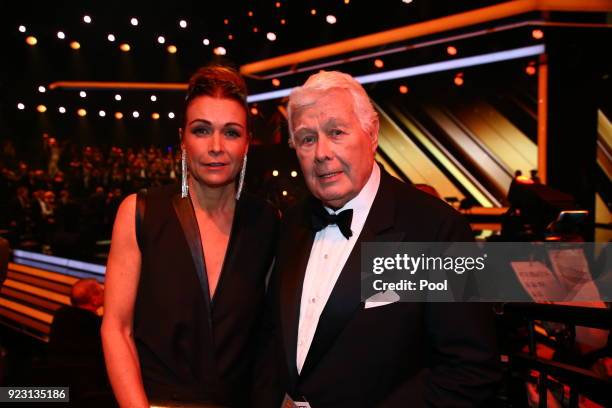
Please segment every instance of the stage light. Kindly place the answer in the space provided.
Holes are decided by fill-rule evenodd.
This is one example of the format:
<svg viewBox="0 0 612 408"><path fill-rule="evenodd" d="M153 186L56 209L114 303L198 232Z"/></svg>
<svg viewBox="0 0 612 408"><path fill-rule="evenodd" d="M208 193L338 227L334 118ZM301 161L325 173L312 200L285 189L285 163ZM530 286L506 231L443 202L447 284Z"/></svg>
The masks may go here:
<svg viewBox="0 0 612 408"><path fill-rule="evenodd" d="M346 4L349 4L350 2L350 0L344 0L345 5Z"/></svg>
<svg viewBox="0 0 612 408"><path fill-rule="evenodd" d="M456 47L452 46L448 46L447 49L447 53L452 56L453 56L457 54L457 50Z"/></svg>
<svg viewBox="0 0 612 408"><path fill-rule="evenodd" d="M17 107L19 110L23 110L25 109L25 105L23 103L19 103L18 102Z"/></svg>
<svg viewBox="0 0 612 408"><path fill-rule="evenodd" d="M224 24L227 25L229 24L229 20L228 19L224 19Z"/></svg>
<svg viewBox="0 0 612 408"><path fill-rule="evenodd" d="M379 68L383 68L384 66L384 62L380 59L376 59L374 62L375 67Z"/></svg>
<svg viewBox="0 0 612 408"><path fill-rule="evenodd" d="M20 25L18 29L21 33L25 33L26 31L26 27L22 25Z"/></svg>
<svg viewBox="0 0 612 408"><path fill-rule="evenodd" d="M57 33L57 38L60 39L65 39L65 33L61 31L60 31L58 32Z"/></svg>
<svg viewBox="0 0 612 408"><path fill-rule="evenodd" d="M105 117L106 115L105 111L104 110L100 110L99 112L99 116L101 117Z"/></svg>
<svg viewBox="0 0 612 408"><path fill-rule="evenodd" d="M123 118L123 114L120 112L116 112L115 114L115 118L119 120Z"/></svg>
<svg viewBox="0 0 612 408"><path fill-rule="evenodd" d="M107 38L109 42L114 42L116 38L113 34L108 34Z"/></svg>
<svg viewBox="0 0 612 408"><path fill-rule="evenodd" d="M165 42L165 37L163 36L158 36L157 41L160 44L164 44Z"/></svg>
<svg viewBox="0 0 612 408"><path fill-rule="evenodd" d="M157 100L157 99L156 95L152 95L151 94L150 99L152 102L156 102Z"/></svg>
<svg viewBox="0 0 612 408"><path fill-rule="evenodd" d="M272 32L268 32L266 36L269 41L275 41L276 39L276 34Z"/></svg>
<svg viewBox="0 0 612 408"><path fill-rule="evenodd" d="M286 24L286 20L285 19L281 19L280 21L281 25L285 25Z"/></svg>
<svg viewBox="0 0 612 408"><path fill-rule="evenodd" d="M538 40L543 38L544 36L544 35L543 31L539 29L536 29L532 31L532 36L534 39L538 39Z"/></svg>
<svg viewBox="0 0 612 408"><path fill-rule="evenodd" d="M257 116L258 114L259 113L257 108L256 107L252 107L250 110L250 111L253 116Z"/></svg>
<svg viewBox="0 0 612 408"><path fill-rule="evenodd" d="M133 17L134 18L131 18L130 22L132 26L138 26L139 22L137 18Z"/></svg>
<svg viewBox="0 0 612 408"><path fill-rule="evenodd" d="M526 67L525 70L527 74L528 75L533 76L531 75L535 75L536 71L536 70L535 66L531 65L530 65Z"/></svg>
<svg viewBox="0 0 612 408"><path fill-rule="evenodd" d="M213 52L214 52L215 55L226 55L226 49L223 47L216 47Z"/></svg>
<svg viewBox="0 0 612 408"><path fill-rule="evenodd" d="M129 44L125 43L124 43L119 46L120 50L124 52L129 52L131 48Z"/></svg>
<svg viewBox="0 0 612 408"><path fill-rule="evenodd" d="M74 50L76 50L80 49L81 46L79 42L77 41L73 41L70 43L70 47Z"/></svg>
<svg viewBox="0 0 612 408"><path fill-rule="evenodd" d="M412 3L413 0L402 0L403 3L408 4Z"/></svg>
<svg viewBox="0 0 612 408"><path fill-rule="evenodd" d="M399 90L400 93L403 94L407 94L409 92L409 88L405 85L400 85Z"/></svg>
<svg viewBox="0 0 612 408"><path fill-rule="evenodd" d="M295 178L295 176L296 178L298 174L297 171L293 170L295 171L291 171L291 177Z"/></svg>
<svg viewBox="0 0 612 408"><path fill-rule="evenodd" d="M276 2L275 4L276 8L280 8L281 7L281 3L280 2Z"/></svg>
<svg viewBox="0 0 612 408"><path fill-rule="evenodd" d="M175 118L175 114L173 112L169 112L168 114L168 118L170 119L174 119Z"/></svg>
<svg viewBox="0 0 612 408"><path fill-rule="evenodd" d="M45 105L40 104L40 105L36 106L38 107L36 108L38 112L42 113L46 112L47 109Z"/></svg>
<svg viewBox="0 0 612 408"><path fill-rule="evenodd" d="M28 36L26 39L26 43L31 46L33 46L37 44L37 40L36 37L32 36Z"/></svg>
<svg viewBox="0 0 612 408"><path fill-rule="evenodd" d="M45 93L46 92L46 88L45 87L41 85L41 86L38 87L38 91L41 93Z"/></svg>
<svg viewBox="0 0 612 408"><path fill-rule="evenodd" d="M460 86L461 86L464 84L463 73L459 73L455 76L454 81L455 85Z"/></svg>
<svg viewBox="0 0 612 408"><path fill-rule="evenodd" d="M249 17L253 17L254 13L253 15L253 11L248 11L248 13L247 13Z"/></svg>
<svg viewBox="0 0 612 408"><path fill-rule="evenodd" d="M78 116L83 117L85 117L87 113L85 109L81 108L77 111Z"/></svg>
<svg viewBox="0 0 612 408"><path fill-rule="evenodd" d="M337 21L336 17L333 15L327 15L326 18L327 23L331 24L335 24Z"/></svg>
<svg viewBox="0 0 612 408"><path fill-rule="evenodd" d="M114 99L117 101L121 101L122 99L121 95L119 94L115 94Z"/></svg>
<svg viewBox="0 0 612 408"><path fill-rule="evenodd" d="M229 34L228 36L228 40L230 40L230 41L234 39L232 38L234 38L232 34Z"/></svg>
<svg viewBox="0 0 612 408"><path fill-rule="evenodd" d="M285 190L283 190L282 193L283 196L287 196L288 194L289 193Z"/></svg>
<svg viewBox="0 0 612 408"><path fill-rule="evenodd" d="M174 45L170 45L167 47L167 51L171 54L175 54L177 51L177 47Z"/></svg>
<svg viewBox="0 0 612 408"><path fill-rule="evenodd" d="M316 9L311 9L310 13L312 14L310 15L314 15L312 16L316 15L317 12Z"/></svg>
<svg viewBox="0 0 612 408"><path fill-rule="evenodd" d="M258 28L259 27L253 27L253 32L256 33L259 31Z"/></svg>
<svg viewBox="0 0 612 408"><path fill-rule="evenodd" d="M158 112L157 114L156 112L152 114L152 119L157 120L161 117L160 116Z"/></svg>
<svg viewBox="0 0 612 408"><path fill-rule="evenodd" d="M208 46L210 43L209 39L206 38L202 40L203 44L203 45Z"/></svg>
<svg viewBox="0 0 612 408"><path fill-rule="evenodd" d="M59 113L63 114L66 113L66 108L62 106L61 105L58 109Z"/></svg>
<svg viewBox="0 0 612 408"><path fill-rule="evenodd" d="M272 82L273 86L277 87L281 84L279 79L275 78L271 80L273 81Z"/></svg>
<svg viewBox="0 0 612 408"><path fill-rule="evenodd" d="M85 91L80 91L79 96L82 98L86 98L87 95Z"/></svg>
<svg viewBox="0 0 612 408"><path fill-rule="evenodd" d="M273 170L272 173L273 176L275 177L279 176L279 171L277 170Z"/></svg>
<svg viewBox="0 0 612 408"><path fill-rule="evenodd" d="M184 20L180 20L179 22L179 26L184 29L185 28L187 27L187 22Z"/></svg>
<svg viewBox="0 0 612 408"><path fill-rule="evenodd" d="M133 111L132 116L135 118L139 118L139 116L140 116L138 111Z"/></svg>
<svg viewBox="0 0 612 408"><path fill-rule="evenodd" d="M83 18L83 21L88 24L90 24L92 21L91 17L89 15L85 15Z"/></svg>

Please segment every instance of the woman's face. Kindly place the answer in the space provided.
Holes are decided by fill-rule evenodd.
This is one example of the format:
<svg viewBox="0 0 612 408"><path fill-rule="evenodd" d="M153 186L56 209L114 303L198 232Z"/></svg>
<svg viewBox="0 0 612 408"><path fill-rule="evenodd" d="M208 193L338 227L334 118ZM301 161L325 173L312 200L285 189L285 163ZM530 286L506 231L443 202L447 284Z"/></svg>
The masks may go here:
<svg viewBox="0 0 612 408"><path fill-rule="evenodd" d="M230 184L234 181L242 166L244 156L248 149L247 117L243 105L232 99L210 97L205 95L193 98L186 111L185 126L182 133L182 147L186 150L187 158L187 164L191 176L198 182L210 187L219 187Z"/></svg>

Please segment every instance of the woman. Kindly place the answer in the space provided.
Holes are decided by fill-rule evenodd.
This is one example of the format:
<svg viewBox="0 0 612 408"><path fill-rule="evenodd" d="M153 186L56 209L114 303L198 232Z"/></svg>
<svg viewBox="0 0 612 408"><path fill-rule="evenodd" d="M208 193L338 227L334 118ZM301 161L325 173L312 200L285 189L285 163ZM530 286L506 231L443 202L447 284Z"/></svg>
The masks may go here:
<svg viewBox="0 0 612 408"><path fill-rule="evenodd" d="M185 106L183 126L180 130L183 174L182 187L168 186L150 189L143 202L132 194L121 204L116 217L106 275L105 306L102 335L108 373L119 405L127 407L147 407L153 402L161 405L212 404L246 407L255 331L262 311L265 287L265 278L271 264L278 219L277 211L264 202L241 192L249 140L245 83L236 71L225 67L214 66L200 69L190 80ZM136 226L136 206L140 210L145 206L142 221Z"/></svg>

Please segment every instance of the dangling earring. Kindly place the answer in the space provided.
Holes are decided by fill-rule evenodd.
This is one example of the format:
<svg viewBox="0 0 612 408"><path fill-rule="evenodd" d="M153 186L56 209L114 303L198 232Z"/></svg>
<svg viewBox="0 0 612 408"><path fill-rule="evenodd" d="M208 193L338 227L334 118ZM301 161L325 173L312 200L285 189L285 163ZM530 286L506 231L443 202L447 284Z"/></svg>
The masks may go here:
<svg viewBox="0 0 612 408"><path fill-rule="evenodd" d="M247 155L245 154L243 161L243 165L241 170L240 173L238 186L236 194L236 200L239 200L243 187L246 170L247 160Z"/></svg>
<svg viewBox="0 0 612 408"><path fill-rule="evenodd" d="M187 181L187 170L186 155L186 151L183 147L182 151L181 160L181 198L186 198L188 195L189 189Z"/></svg>

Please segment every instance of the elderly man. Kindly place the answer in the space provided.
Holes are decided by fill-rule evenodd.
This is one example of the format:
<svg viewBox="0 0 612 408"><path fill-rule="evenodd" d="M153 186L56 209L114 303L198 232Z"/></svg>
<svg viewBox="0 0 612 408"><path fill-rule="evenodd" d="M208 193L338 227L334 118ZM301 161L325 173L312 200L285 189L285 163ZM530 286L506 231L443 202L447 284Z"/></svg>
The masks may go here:
<svg viewBox="0 0 612 408"><path fill-rule="evenodd" d="M255 405L265 407L353 408L358 407L470 407L482 405L494 392L499 376L491 309L477 304L459 303L394 303L366 309L360 298L360 248L362 242L377 241L431 242L473 241L472 233L464 219L443 201L396 180L379 167L374 158L378 142L379 119L364 89L351 76L338 72L321 72L310 77L305 84L292 92L288 107L291 138L308 187L313 196L289 210L284 216L275 267L270 286L270 310L266 325L268 332L257 373Z"/></svg>

